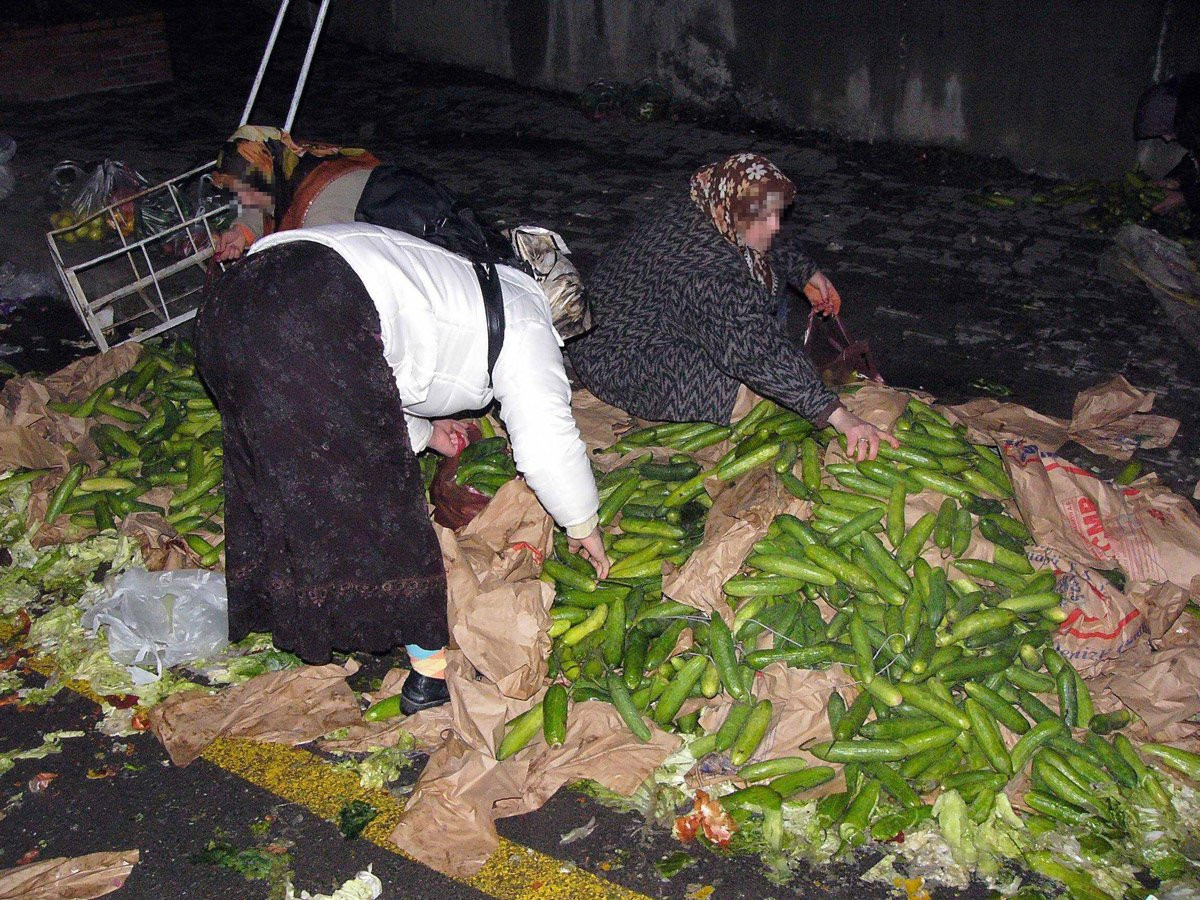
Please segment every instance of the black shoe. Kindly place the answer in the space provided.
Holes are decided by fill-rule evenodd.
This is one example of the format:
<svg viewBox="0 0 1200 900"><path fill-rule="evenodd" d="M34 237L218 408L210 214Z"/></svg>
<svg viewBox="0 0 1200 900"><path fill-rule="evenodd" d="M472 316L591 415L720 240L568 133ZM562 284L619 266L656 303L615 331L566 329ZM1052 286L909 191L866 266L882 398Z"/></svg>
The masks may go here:
<svg viewBox="0 0 1200 900"><path fill-rule="evenodd" d="M447 684L444 678L436 678L425 676L415 671L411 671L401 688L401 710L406 715L410 715L418 711L438 706L448 702L449 696Z"/></svg>

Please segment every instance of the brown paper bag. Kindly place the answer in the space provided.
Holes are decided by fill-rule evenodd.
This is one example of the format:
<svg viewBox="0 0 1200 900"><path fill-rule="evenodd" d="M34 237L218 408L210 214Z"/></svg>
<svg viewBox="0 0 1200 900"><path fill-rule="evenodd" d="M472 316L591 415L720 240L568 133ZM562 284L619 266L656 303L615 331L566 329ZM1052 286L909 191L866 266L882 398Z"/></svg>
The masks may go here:
<svg viewBox="0 0 1200 900"><path fill-rule="evenodd" d="M1020 510L1036 541L1084 565L1104 569L1118 564L1131 581L1152 584L1170 582L1191 591L1200 571L1200 517L1187 500L1156 484L1122 487L1104 481L1061 458L1022 441L1005 441L1002 448Z"/></svg>
<svg viewBox="0 0 1200 900"><path fill-rule="evenodd" d="M139 543L147 571L165 571L198 567L199 557L169 523L158 513L140 511L131 514L122 521L119 528L120 533L131 536Z"/></svg>
<svg viewBox="0 0 1200 900"><path fill-rule="evenodd" d="M1170 727L1200 715L1200 646L1187 646L1122 658L1111 666L1105 683L1108 689L1143 720L1150 740L1170 740Z"/></svg>
<svg viewBox="0 0 1200 900"><path fill-rule="evenodd" d="M609 447L618 440L618 436L633 426L633 418L618 408L604 402L585 388L572 392L571 403L572 412L581 437L589 451L593 452Z"/></svg>
<svg viewBox="0 0 1200 900"><path fill-rule="evenodd" d="M149 712L151 730L160 739L175 765L186 765L197 757L218 737L239 738L293 745L304 744L338 728L361 722L361 715L355 696L345 679L359 668L353 660L345 665L308 666L264 674L211 695L199 690L173 694Z"/></svg>
<svg viewBox="0 0 1200 900"><path fill-rule="evenodd" d="M678 570L664 577L664 595L707 612L716 610L729 619L732 613L722 591L722 584L737 572L754 542L761 538L776 516L785 512L807 517L808 503L794 497L782 487L773 469L764 467L745 475L731 488L720 492L708 514L703 541L685 564Z"/></svg>
<svg viewBox="0 0 1200 900"><path fill-rule="evenodd" d="M1023 440L1052 452L1060 448L1068 439L1067 424L1064 420L1038 413L1018 404L1002 402L992 398L979 398L964 403L940 408L954 420L965 425L968 430L968 438L973 442L995 445L1004 440Z"/></svg>
<svg viewBox="0 0 1200 900"><path fill-rule="evenodd" d="M1150 634L1146 617L1130 596L1118 590L1098 572L1071 559L1049 547L1036 546L1028 549L1027 555L1036 568L1052 568L1057 574L1057 589L1063 599L1069 617L1059 626L1054 639L1055 647L1085 678L1103 673L1126 654L1138 656L1149 650Z"/></svg>
<svg viewBox="0 0 1200 900"><path fill-rule="evenodd" d="M679 744L679 738L656 729L650 742L642 744L632 737L611 705L599 703L583 703L572 707L565 744L554 749L539 741L501 763L453 735L431 757L391 839L406 852L428 866L458 879L476 875L499 845L494 819L537 810L563 785L587 777L612 790L629 795Z"/></svg>
<svg viewBox="0 0 1200 900"><path fill-rule="evenodd" d="M72 858L58 857L0 871L0 900L85 900L106 895L120 889L139 860L139 851L134 849L117 852L99 852Z"/></svg>
<svg viewBox="0 0 1200 900"><path fill-rule="evenodd" d="M1170 444L1179 428L1179 421L1164 416L1146 415L1152 407L1155 395L1137 390L1123 376L1117 376L1109 381L1080 392L1075 401L1072 418L1068 428L1071 438L1093 452L1119 459L1129 459L1136 450L1165 447Z"/></svg>

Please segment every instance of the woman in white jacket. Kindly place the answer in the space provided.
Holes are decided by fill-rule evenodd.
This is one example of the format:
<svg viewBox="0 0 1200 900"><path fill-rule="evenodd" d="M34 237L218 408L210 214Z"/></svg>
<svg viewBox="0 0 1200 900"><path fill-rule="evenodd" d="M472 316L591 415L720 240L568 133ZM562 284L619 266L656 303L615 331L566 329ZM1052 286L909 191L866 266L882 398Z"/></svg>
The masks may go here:
<svg viewBox="0 0 1200 900"><path fill-rule="evenodd" d="M223 415L226 492L226 567L231 641L257 630L273 632L276 644L313 663L329 660L331 650L385 652L405 643L415 667L402 695L406 712L446 701L440 650L448 643L445 572L427 509L416 454L427 447L450 456L460 448L461 425L444 417L485 407L495 398L513 446L515 463L546 509L603 577L609 568L596 518L598 502L593 475L573 417L554 314L534 279L514 268L499 266L505 321L503 344L489 380L487 368L488 340L480 283L469 261L415 237L363 223L286 231L256 242L249 256L223 276L201 306L196 323L197 363Z"/></svg>

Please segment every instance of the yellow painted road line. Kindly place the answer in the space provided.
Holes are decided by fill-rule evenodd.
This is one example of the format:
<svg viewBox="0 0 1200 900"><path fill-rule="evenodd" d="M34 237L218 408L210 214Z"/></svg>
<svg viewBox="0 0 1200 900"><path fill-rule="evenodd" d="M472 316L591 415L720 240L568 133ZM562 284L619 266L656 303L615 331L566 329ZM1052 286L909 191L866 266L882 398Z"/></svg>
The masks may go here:
<svg viewBox="0 0 1200 900"><path fill-rule="evenodd" d="M331 763L308 751L281 744L263 743L248 740L219 738L204 751L201 758L285 800L304 807L322 819L336 823L342 806L357 799L369 803L379 811L361 836L391 853L413 859L389 839L404 809L403 802L387 791L363 788L353 772L338 770ZM492 897L508 900L650 900L645 896L525 846L500 838L499 846L480 872L470 879L454 879ZM24 660L30 668L49 678L57 669L51 660L35 655ZM98 704L103 700L85 682L66 680L64 686Z"/></svg>
<svg viewBox="0 0 1200 900"><path fill-rule="evenodd" d="M218 739L202 754L202 758L286 800L299 804L325 820L336 821L341 807L357 799L372 804L380 813L363 831L363 837L391 852L408 856L389 839L403 810L402 802L386 791L363 788L353 773L339 770L308 751L282 745L240 740ZM493 897L550 900L581 898L609 898L613 900L635 900L645 897L545 854L501 838L499 847L478 874L462 882Z"/></svg>

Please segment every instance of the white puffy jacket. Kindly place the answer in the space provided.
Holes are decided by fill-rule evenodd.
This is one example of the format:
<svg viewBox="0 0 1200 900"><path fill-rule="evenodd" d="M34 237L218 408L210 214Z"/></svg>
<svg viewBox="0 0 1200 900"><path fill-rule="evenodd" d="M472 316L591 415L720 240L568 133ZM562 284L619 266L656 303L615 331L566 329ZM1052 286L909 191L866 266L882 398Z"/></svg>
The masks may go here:
<svg viewBox="0 0 1200 900"><path fill-rule="evenodd" d="M338 252L362 280L380 315L384 356L395 376L414 451L424 450L433 431L430 420L485 407L495 398L512 443L515 463L549 514L574 537L585 537L595 525L598 500L594 479L570 406L570 389L562 362L561 340L554 329L546 298L534 280L519 270L497 265L502 288L505 317L504 342L489 385L487 370L487 335L481 290L473 266L466 260L419 238L373 225L354 223L290 230L254 242L251 254L285 242L305 240L320 243Z"/></svg>

